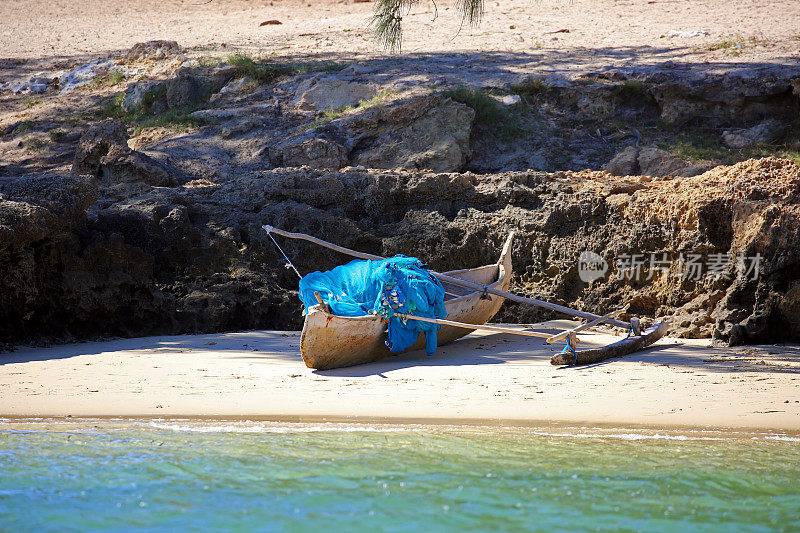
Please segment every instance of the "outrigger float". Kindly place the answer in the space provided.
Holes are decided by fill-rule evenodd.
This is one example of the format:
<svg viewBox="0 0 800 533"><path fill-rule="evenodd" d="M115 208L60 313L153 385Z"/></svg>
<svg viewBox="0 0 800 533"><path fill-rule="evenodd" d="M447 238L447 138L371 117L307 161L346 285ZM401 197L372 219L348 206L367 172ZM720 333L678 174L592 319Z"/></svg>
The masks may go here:
<svg viewBox="0 0 800 533"><path fill-rule="evenodd" d="M442 273L430 271L442 284L445 290L446 319L429 318L395 313L402 318L432 322L442 326L438 333L438 345L442 346L477 330L488 331L543 338L548 343L565 341L564 350L551 358L552 365L577 365L594 363L615 357L620 357L646 348L664 336L668 328L667 321L661 320L642 332L638 318L634 317L628 322L617 319L628 309L622 308L601 316L508 292L512 271L511 251L514 234L508 236L496 263L470 269L455 270ZM392 355L386 345L386 320L380 315L346 317L333 314L317 294L318 304L308 309L301 337L301 353L306 366L321 370L350 366L371 362ZM487 325L506 299L523 304L544 308L588 320L577 327L555 334ZM578 351L579 333L604 322L628 331L628 337L607 346ZM263 228L268 233L294 239L301 239L360 259L381 260L385 258L344 248L309 235L284 231L266 224ZM421 335L407 351L419 349L425 345Z"/></svg>

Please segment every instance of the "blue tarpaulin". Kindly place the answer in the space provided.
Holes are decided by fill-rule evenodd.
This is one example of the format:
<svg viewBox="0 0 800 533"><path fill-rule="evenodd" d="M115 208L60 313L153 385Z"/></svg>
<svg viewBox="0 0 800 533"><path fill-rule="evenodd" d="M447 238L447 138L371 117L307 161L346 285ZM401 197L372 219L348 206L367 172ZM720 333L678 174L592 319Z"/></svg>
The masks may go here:
<svg viewBox="0 0 800 533"><path fill-rule="evenodd" d="M426 353L432 356L436 349L438 325L414 320L405 320L393 315L394 312L432 318L445 318L446 312L443 301L445 292L440 282L424 268L418 259L401 255L379 261L355 260L325 272L313 272L303 277L299 283L299 296L307 310L318 303L314 293L318 292L333 314L346 317L363 316L369 314L381 314L389 320L387 346L392 353L401 352L413 344L422 331L426 337Z"/></svg>

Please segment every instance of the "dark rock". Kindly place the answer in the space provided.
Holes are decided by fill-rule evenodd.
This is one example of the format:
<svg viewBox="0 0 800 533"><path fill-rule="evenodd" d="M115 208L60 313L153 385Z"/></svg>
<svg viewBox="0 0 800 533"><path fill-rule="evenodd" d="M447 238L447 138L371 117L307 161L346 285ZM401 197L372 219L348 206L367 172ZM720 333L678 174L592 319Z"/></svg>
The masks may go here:
<svg viewBox="0 0 800 533"><path fill-rule="evenodd" d="M99 176L102 161L112 150L123 151L127 148L128 135L126 126L121 122L108 119L89 127L82 135L79 141L73 163L73 174L88 174L94 176Z"/></svg>
<svg viewBox="0 0 800 533"><path fill-rule="evenodd" d="M655 177L688 177L700 174L715 166L711 163L707 162L692 163L664 150L652 147L638 148L630 145L617 154L613 159L603 166L603 170L617 176L639 175Z"/></svg>
<svg viewBox="0 0 800 533"><path fill-rule="evenodd" d="M666 122L680 124L695 120L702 120L706 123L737 123L758 121L770 117L791 120L797 113L799 101L793 90L793 84L798 75L797 69L783 68L762 73L742 70L735 75L709 75L681 77L669 72L654 73L647 80L651 93L661 109L661 116Z"/></svg>
<svg viewBox="0 0 800 533"><path fill-rule="evenodd" d="M183 68L179 69L174 77L166 81L165 88L165 99L167 108L187 108L209 100L212 95L220 90L229 82L235 78L238 72L237 68L233 66L219 66L215 67L205 67Z"/></svg>
<svg viewBox="0 0 800 533"><path fill-rule="evenodd" d="M0 196L0 339L20 342L43 338L59 340L115 335L125 336L266 328L299 328L302 320L296 294L297 280L260 226L266 224L311 234L351 248L382 255L404 253L419 256L438 271L493 263L508 230L515 230L513 291L599 313L630 302L630 312L650 317L674 316L676 334L739 343L798 340L800 293L800 167L788 161L769 158L715 169L699 176L678 180L620 179L601 172L562 173L510 172L493 175L391 171L280 169L244 175L221 185L195 181L183 187L161 188L138 183L100 189L103 196L94 204L96 182L78 177L3 180ZM678 254L731 254L719 276L680 277L677 263L648 277L648 265L637 280L619 275L619 262L626 254L669 254L674 261ZM280 244L302 273L331 268L349 259L304 242L281 239ZM589 283L581 281L576 262L583 251L596 252L608 262L611 271ZM526 322L555 316L547 311L505 303L496 320ZM761 257L755 272L740 270L736 257Z"/></svg>
<svg viewBox="0 0 800 533"><path fill-rule="evenodd" d="M735 149L740 149L759 144L768 144L774 142L785 132L787 128L785 124L775 119L769 119L762 122L757 125L747 129L732 130L723 132L723 139L726 145Z"/></svg>
<svg viewBox="0 0 800 533"><path fill-rule="evenodd" d="M124 124L108 119L89 128L80 138L73 163L73 173L77 175L90 175L99 179L101 184L106 185L134 182L140 182L156 186L168 186L177 184L176 172L143 153L132 150L127 145L128 135Z"/></svg>
<svg viewBox="0 0 800 533"><path fill-rule="evenodd" d="M469 141L474 112L470 107L443 96L431 95L413 98L355 112L333 121L323 128L294 136L280 143L272 150L271 159L286 166L306 166L337 169L349 164L373 168L390 169L394 168L425 169L442 172L459 170L464 167L470 155Z"/></svg>

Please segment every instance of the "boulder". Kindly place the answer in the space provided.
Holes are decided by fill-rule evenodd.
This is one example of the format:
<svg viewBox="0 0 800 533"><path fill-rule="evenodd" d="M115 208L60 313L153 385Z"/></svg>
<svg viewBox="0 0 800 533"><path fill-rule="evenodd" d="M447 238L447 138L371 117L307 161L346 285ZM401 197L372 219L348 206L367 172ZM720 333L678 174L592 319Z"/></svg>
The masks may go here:
<svg viewBox="0 0 800 533"><path fill-rule="evenodd" d="M94 176L99 176L102 159L107 156L112 147L126 149L128 138L127 127L121 122L111 119L107 119L88 128L82 135L78 143L73 161L73 174L80 175L88 174Z"/></svg>
<svg viewBox="0 0 800 533"><path fill-rule="evenodd" d="M50 176L22 176L18 177L4 177L0 182L0 251L9 249L20 250L31 243L39 241L53 235L65 235L82 223L87 209L98 200L98 189L92 181L76 176L54 179Z"/></svg>
<svg viewBox="0 0 800 533"><path fill-rule="evenodd" d="M124 111L140 110L152 113L159 113L172 108L181 108L188 109L207 101L216 93L225 87L235 78L237 71L235 67L229 66L220 66L216 67L184 67L178 70L173 78L165 80L155 80L145 79L129 84L125 92L121 105Z"/></svg>
<svg viewBox="0 0 800 533"><path fill-rule="evenodd" d="M179 69L174 77L165 82L165 99L167 108L187 108L209 100L212 95L220 90L234 78L239 71L235 66L218 66L214 67L200 67L190 68L186 67Z"/></svg>
<svg viewBox="0 0 800 533"><path fill-rule="evenodd" d="M136 82L130 83L126 89L121 104L122 109L127 112L139 110L158 112L165 110L166 104L163 100L166 95L166 83L161 80L153 80L145 79ZM161 109L158 109L157 102L161 102Z"/></svg>
<svg viewBox="0 0 800 533"><path fill-rule="evenodd" d="M650 147L644 147L639 152L638 159L639 171L641 175L656 177L664 177L668 176L685 177L694 176L700 174L713 167L712 163L692 163L666 151L661 149Z"/></svg>
<svg viewBox="0 0 800 533"><path fill-rule="evenodd" d="M313 77L300 83L295 92L295 104L298 109L310 111L325 111L357 106L360 101L372 98L376 93L375 88L367 84L347 81L332 77Z"/></svg>
<svg viewBox="0 0 800 533"><path fill-rule="evenodd" d="M126 61L134 61L148 59L155 60L159 60L174 56L181 53L182 49L177 42L168 40L154 40L145 42L138 43L129 49L125 56Z"/></svg>
<svg viewBox="0 0 800 533"><path fill-rule="evenodd" d="M601 168L606 171L616 176L642 175L656 177L685 177L698 175L713 167L713 163L705 162L694 163L684 160L678 156L661 149L650 147L638 148L634 146L629 146L617 154Z"/></svg>
<svg viewBox="0 0 800 533"><path fill-rule="evenodd" d="M348 159L348 150L340 144L324 137L311 136L305 140L297 140L300 142L289 143L282 147L278 156L272 156L281 166L296 167L306 166L317 169L339 169L347 165Z"/></svg>
<svg viewBox="0 0 800 533"><path fill-rule="evenodd" d="M340 126L354 148L351 153L351 164L372 168L391 168L428 169L439 172L447 172L459 170L464 167L470 156L469 140L475 113L470 107L441 95L428 95L409 99L370 109L342 121Z"/></svg>
<svg viewBox="0 0 800 533"><path fill-rule="evenodd" d="M321 128L293 136L274 147L270 158L287 166L309 165L313 168L340 168L347 165L381 168L429 169L440 172L456 171L464 167L470 155L469 140L474 113L470 107L440 95L428 95L397 101L348 114L327 124Z"/></svg>
<svg viewBox="0 0 800 533"><path fill-rule="evenodd" d="M169 186L176 185L178 181L166 166L143 153L130 149L127 144L128 138L125 124L109 119L89 128L80 138L73 163L73 175L91 175L105 185L113 185L123 183L140 182L155 186Z"/></svg>
<svg viewBox="0 0 800 533"><path fill-rule="evenodd" d="M221 88L218 94L222 95L231 94L240 94L251 90L258 86L258 82L254 79L249 77L241 77L234 79Z"/></svg>
<svg viewBox="0 0 800 533"><path fill-rule="evenodd" d="M734 149L740 149L752 146L758 144L768 144L777 140L786 131L786 125L778 120L772 119L768 119L751 128L726 131L723 132L723 139L726 145Z"/></svg>
<svg viewBox="0 0 800 533"><path fill-rule="evenodd" d="M617 154L607 163L603 165L602 169L616 176L631 176L639 174L639 162L638 164L639 149L634 146L628 146Z"/></svg>

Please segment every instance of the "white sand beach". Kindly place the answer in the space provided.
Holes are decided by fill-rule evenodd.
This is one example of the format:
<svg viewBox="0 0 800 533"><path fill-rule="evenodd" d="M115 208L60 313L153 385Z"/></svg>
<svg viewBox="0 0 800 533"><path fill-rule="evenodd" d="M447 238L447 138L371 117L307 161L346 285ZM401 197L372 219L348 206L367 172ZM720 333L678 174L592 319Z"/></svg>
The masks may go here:
<svg viewBox="0 0 800 533"><path fill-rule="evenodd" d="M665 338L646 351L584 367L553 367L548 360L556 348L536 339L505 334L476 333L440 349L432 358L419 351L364 365L318 372L304 366L299 352L300 332L251 331L234 333L124 339L39 348L24 348L0 355L0 416L76 416L227 417L296 420L340 420L409 421L502 424L568 423L642 425L662 427L688 426L800 430L800 347L794 345L712 349L708 341ZM585 334L586 344L606 344L616 339L611 334ZM572 324L565 320L535 326L542 331Z"/></svg>

